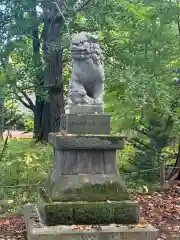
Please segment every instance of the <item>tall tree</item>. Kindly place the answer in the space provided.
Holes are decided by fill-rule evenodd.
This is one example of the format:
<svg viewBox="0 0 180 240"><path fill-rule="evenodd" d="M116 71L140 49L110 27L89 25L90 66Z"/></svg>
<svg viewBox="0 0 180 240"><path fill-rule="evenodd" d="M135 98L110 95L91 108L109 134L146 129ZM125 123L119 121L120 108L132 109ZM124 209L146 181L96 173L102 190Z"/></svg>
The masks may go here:
<svg viewBox="0 0 180 240"><path fill-rule="evenodd" d="M99 3L99 7L93 8L86 14L86 21L89 26L93 25L100 29L101 33L101 41L105 50L106 76L106 94L107 110L113 113L113 127L115 131L132 130L136 136L134 146L138 146L137 151L136 163L140 166L158 164L159 155L167 144L170 136L176 137L179 133L179 88L174 80L178 77L176 69L179 69L180 62L179 55L179 40L178 31L179 27L178 22L180 10L179 5L179 1L173 1L165 0L163 1L107 1ZM144 155L140 158L142 151Z"/></svg>
<svg viewBox="0 0 180 240"><path fill-rule="evenodd" d="M51 113L47 115L49 115L51 124L48 126L50 127L49 131L58 132L60 128L60 117L61 113L64 113L64 99L63 76L63 52L67 49L70 42L70 32L73 32L73 24L79 11L81 11L87 8L91 2L91 0L73 1L69 1L67 2L62 0L57 2L51 1L45 2L41 5L44 13L43 40L43 48L45 64L44 83L45 87L47 87L49 95L49 109L45 108ZM65 39L67 42L65 45Z"/></svg>
<svg viewBox="0 0 180 240"><path fill-rule="evenodd" d="M4 126L4 94L1 90L0 95L0 142L4 141L3 140L3 136Z"/></svg>
<svg viewBox="0 0 180 240"><path fill-rule="evenodd" d="M49 1L44 1L39 4L39 2L35 0L31 2L27 1L20 2L12 1L10 6L2 1L4 8L4 13L12 23L5 30L6 39L7 43L6 47L6 51L3 51L6 56L13 55L13 62L8 66L9 72L8 83L13 85L14 92L18 100L34 112L35 126L35 136L40 140L47 140L48 134L51 131L59 131L60 115L64 110L63 82L62 79L63 55L64 48L69 46L63 46L62 41L63 36L67 35L67 23L64 15L73 13L70 19L72 23L76 16L76 12L86 5L83 1L78 1L78 5L75 0L70 2L68 7L64 1L59 2ZM34 107L28 96L28 84L32 91L34 87L36 95L36 103ZM27 43L29 44L28 38L32 40L32 46L29 45L24 48L22 44ZM28 76L28 82L23 80L22 75ZM23 101L21 96L26 98L27 102ZM38 5L41 10L39 14L37 9ZM67 21L69 21L69 14L68 16ZM61 8L63 8L63 12L61 12ZM67 13L63 13L65 9ZM42 55L41 47L42 47L43 53ZM19 40L19 45L16 44ZM68 38L70 37L68 32Z"/></svg>

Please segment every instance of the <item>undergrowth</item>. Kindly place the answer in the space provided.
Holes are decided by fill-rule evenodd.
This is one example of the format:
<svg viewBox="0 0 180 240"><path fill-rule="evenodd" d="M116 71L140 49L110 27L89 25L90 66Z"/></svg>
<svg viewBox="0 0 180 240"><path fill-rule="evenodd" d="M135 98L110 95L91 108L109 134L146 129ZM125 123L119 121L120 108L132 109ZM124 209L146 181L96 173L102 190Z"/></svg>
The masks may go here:
<svg viewBox="0 0 180 240"><path fill-rule="evenodd" d="M8 200L11 204L12 210L18 209L24 204L28 202L35 202L37 197L37 186L43 182L48 176L51 168L53 156L53 152L52 148L48 145L42 144L35 144L34 140L25 139L21 140L14 139L8 141L8 146L7 144L6 150L0 163L0 200Z"/></svg>
<svg viewBox="0 0 180 240"><path fill-rule="evenodd" d="M49 175L52 166L53 160L53 150L51 146L43 144L35 144L35 140L24 139L20 140L14 139L9 139L7 148L0 163L0 200L7 200L11 202L11 211L20 210L24 203L30 202L35 203L37 200L37 187L41 185L45 181ZM144 175L147 177L146 173L138 171L138 169L129 164L128 158L133 157L134 153L134 149L130 146L127 145L124 150L119 152L118 160L118 164L122 177L125 181L126 189L131 193L153 191L157 188L157 182L145 181ZM159 171L152 171L148 173L153 180L153 175L159 174Z"/></svg>

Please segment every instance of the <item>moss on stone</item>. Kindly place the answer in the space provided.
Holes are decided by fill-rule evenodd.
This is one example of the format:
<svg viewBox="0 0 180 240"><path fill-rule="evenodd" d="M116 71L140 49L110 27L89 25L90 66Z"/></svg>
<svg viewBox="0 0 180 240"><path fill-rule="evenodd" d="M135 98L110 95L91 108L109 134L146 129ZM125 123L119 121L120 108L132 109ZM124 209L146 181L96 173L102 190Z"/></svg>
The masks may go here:
<svg viewBox="0 0 180 240"><path fill-rule="evenodd" d="M74 213L75 211L74 218L74 222L80 224L104 224L109 224L113 222L114 218L114 206L111 204L103 203L103 205L98 203L87 203L89 204L85 204L74 206Z"/></svg>
<svg viewBox="0 0 180 240"><path fill-rule="evenodd" d="M108 200L113 201L130 200L129 194L125 188L121 186L121 184L117 182L107 182L105 183L94 183L96 184L89 183L85 183L77 187L73 188L69 188L65 189L63 193L57 198L59 199L53 198L53 201L83 201L93 202L100 201L106 201Z"/></svg>
<svg viewBox="0 0 180 240"><path fill-rule="evenodd" d="M46 217L46 223L48 226L61 225L70 225L74 224L73 215L73 206L69 205L59 204L52 204L50 205L46 205L45 209Z"/></svg>
<svg viewBox="0 0 180 240"><path fill-rule="evenodd" d="M122 224L129 224L129 220L131 217L134 221L135 219L137 224L139 221L140 215L138 214L140 210L139 211L139 206L138 204L136 210L132 207L128 206L128 204L124 204L122 208L118 207L120 206L115 205L114 208L114 221L115 223L119 223L120 222ZM136 219L133 218L136 216Z"/></svg>
<svg viewBox="0 0 180 240"><path fill-rule="evenodd" d="M44 208L43 214L43 219L46 225L50 226L61 225L84 224L108 224L113 223L122 224L134 224L138 222L139 218L139 210L137 202L121 201L119 202L89 202L59 202L47 203Z"/></svg>

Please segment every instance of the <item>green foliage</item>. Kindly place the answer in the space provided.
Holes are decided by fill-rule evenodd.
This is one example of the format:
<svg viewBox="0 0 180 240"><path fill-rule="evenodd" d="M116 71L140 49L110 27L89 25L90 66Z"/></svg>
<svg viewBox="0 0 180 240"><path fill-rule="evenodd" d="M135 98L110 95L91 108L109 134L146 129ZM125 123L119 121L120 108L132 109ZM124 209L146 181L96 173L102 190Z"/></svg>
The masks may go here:
<svg viewBox="0 0 180 240"><path fill-rule="evenodd" d="M69 56L69 37L67 30L71 32L84 30L93 31L99 31L101 43L105 56L106 80L106 109L113 114L113 131L120 131L134 128L139 123L138 119L145 115L147 122L149 117L157 108L161 116L171 115L175 124L172 130L176 131L179 125L179 113L178 108L171 108L175 101L178 106L179 89L173 82L177 75L176 71L179 67L179 53L178 18L180 11L178 2L162 1L133 1L103 1L96 1L88 11L82 11L68 20L68 28L63 21L62 32L62 45L66 49L64 59L63 70L63 76L65 88L65 95L67 92L67 82L70 77L71 62ZM34 2L24 1L20 3L15 1L10 5L5 6L7 11L3 11L4 21L7 18L13 19L14 24L2 28L12 36L22 32L27 34L21 38L13 40L8 40L8 44L4 46L4 54L11 57L11 61L6 65L6 75L9 74L5 81L12 85L21 86L27 92L32 90L26 90L37 84L37 75L40 80L44 66L42 52L34 60L32 45L32 34L33 26L39 25L40 33L42 29L40 12L34 19L33 14ZM46 95L44 89L35 89L42 96ZM72 3L68 2L69 15L72 8Z"/></svg>
<svg viewBox="0 0 180 240"><path fill-rule="evenodd" d="M49 168L50 161L52 160L52 148L39 144L36 145L32 140L10 140L6 149L7 149L1 162L1 166L0 170L2 176L4 176L1 180L0 184L12 185L21 184L34 184L39 182L39 179L44 180L47 175Z"/></svg>
<svg viewBox="0 0 180 240"><path fill-rule="evenodd" d="M125 135L130 139L131 145L127 145L124 151L120 153L119 167L128 172L157 167L164 151L168 146L170 138L179 139L180 113L179 109L180 103L180 88L177 80L179 80L180 59L179 52L180 29L179 25L180 7L179 1L164 0L160 1L141 1L111 0L103 1L97 0L88 10L80 11L75 15L72 11L73 1L68 1L68 11L65 15L66 22L61 23L62 41L51 48L57 48L61 45L64 49L63 68L64 92L66 97L68 81L70 77L71 63L69 49L69 36L68 27L70 33L83 30L98 31L101 44L105 58L106 89L105 96L105 109L112 114L112 132ZM34 16L36 2L27 0L1 2L2 8L0 11L1 15L0 28L1 32L0 41L1 45L0 50L0 84L9 96L15 95L22 97L24 93L35 91L37 96L47 100L47 89L39 85L44 78L45 62L42 48L44 44L36 38L40 36L43 28L41 11ZM3 163L13 165L21 169L27 157L22 154L18 163L19 150L14 147L14 152ZM13 170L3 172L5 181L9 184L18 179ZM12 111L8 100L5 107L5 121L9 122L11 110L14 117L19 116L17 109ZM36 156L37 146L32 148L31 158L33 162L41 162L42 156L34 157L33 152ZM143 177L137 175L129 180L141 186ZM36 179L31 176L31 169L24 176L20 170L20 181L30 177L31 181ZM40 51L34 55L33 46L34 41L40 43ZM26 130L33 130L32 120L25 119ZM38 26L39 32L35 39L33 34L36 26ZM25 149L29 152L29 148L22 143ZM154 176L150 178L148 174L146 179L153 180ZM38 171L34 171L33 175L40 170L38 166ZM12 144L7 151L11 151ZM52 43L48 41L47 45Z"/></svg>
<svg viewBox="0 0 180 240"><path fill-rule="evenodd" d="M168 1L149 3L144 4L142 1L128 3L128 1L113 2L114 6L117 12L121 10L121 14L114 15L114 10L107 12L105 21L100 22L101 15L98 16L103 38L103 43L106 50L106 74L107 78L106 91L106 109L113 113L113 130L120 132L130 130L134 130L134 146L138 149L133 158L134 163L140 168L152 168L157 166L163 148L167 146L168 138L176 136L179 132L179 87L175 81L179 76L178 70L180 65L179 56L179 43L178 20L180 12L179 4L175 2L171 3ZM112 24L112 16L115 24Z"/></svg>
<svg viewBox="0 0 180 240"><path fill-rule="evenodd" d="M34 121L33 116L30 112L26 114L24 113L23 112L20 108L19 102L16 99L15 100L11 94L9 97L5 98L4 115L4 128L7 129L11 129L11 128L14 124L18 130L33 131L34 127Z"/></svg>
<svg viewBox="0 0 180 240"><path fill-rule="evenodd" d="M21 208L22 204L23 204L29 201L35 201L36 197L37 187L40 184L48 177L52 162L52 157L53 153L51 147L42 144L36 144L31 140L9 140L8 145L5 152L2 160L0 163L0 173L1 177L0 182L0 199L13 200L12 209L16 209ZM33 185L39 184L37 186L33 186Z"/></svg>
<svg viewBox="0 0 180 240"><path fill-rule="evenodd" d="M34 120L32 116L26 116L24 122L25 120L25 131L30 132L32 132L34 129Z"/></svg>
<svg viewBox="0 0 180 240"><path fill-rule="evenodd" d="M18 108L18 104L16 100L15 99L14 100L12 95L11 95L7 98L5 98L4 115L4 124L5 128L10 128L15 124L19 129L23 129L24 128L24 124L23 115Z"/></svg>

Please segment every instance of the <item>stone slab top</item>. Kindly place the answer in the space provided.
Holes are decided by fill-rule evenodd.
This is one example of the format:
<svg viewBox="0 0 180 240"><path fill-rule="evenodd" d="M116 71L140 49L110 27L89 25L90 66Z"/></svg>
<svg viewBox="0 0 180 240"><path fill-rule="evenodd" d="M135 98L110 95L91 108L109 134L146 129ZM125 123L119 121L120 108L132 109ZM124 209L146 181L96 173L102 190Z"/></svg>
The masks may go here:
<svg viewBox="0 0 180 240"><path fill-rule="evenodd" d="M71 104L66 105L65 109L65 113L78 114L93 114L100 113L100 114L104 113L104 106L103 104L99 105L94 105L90 104L92 105L84 104L77 104L79 105L75 104L71 103Z"/></svg>
<svg viewBox="0 0 180 240"><path fill-rule="evenodd" d="M124 147L124 141L123 137L114 136L106 135L76 135L72 134L54 133L50 133L48 139L49 144L54 145L52 146L56 149L123 149Z"/></svg>
<svg viewBox="0 0 180 240"><path fill-rule="evenodd" d="M157 232L157 229L154 228L150 225L145 226L147 227L142 228L131 225L127 226L124 225L120 226L121 225L115 226L114 224L107 226L100 226L100 229L95 229L95 227L89 225L89 227L90 230L73 230L77 227L75 226L64 226L58 225L60 226L49 227L45 226L45 225L40 228L35 228L33 232L39 235L45 235L45 234L49 235L53 234L64 235L88 235L106 233L124 233L129 232L127 233L134 232L146 232L150 231L153 232ZM87 225L86 229L88 228L88 226ZM80 225L79 228L81 227ZM83 225L82 228L83 229Z"/></svg>
<svg viewBox="0 0 180 240"><path fill-rule="evenodd" d="M88 118L89 117L105 117L103 116L107 117L107 115L110 119L111 118L111 114L107 113L86 113L88 114L80 113L62 113L61 116L83 116Z"/></svg>
<svg viewBox="0 0 180 240"><path fill-rule="evenodd" d="M56 204L54 205L58 204L62 205L62 204L66 205L79 204L88 203L97 205L95 204L99 203L97 204L102 204L105 202L100 202L102 201L96 203L96 202L79 201L73 202L75 201L71 202L63 202L57 201L53 201L49 203L52 204ZM122 200L124 201L111 201L107 202L110 204L113 203L111 204L115 203L119 203L123 205L123 204L130 205L137 205L138 203L138 201Z"/></svg>

